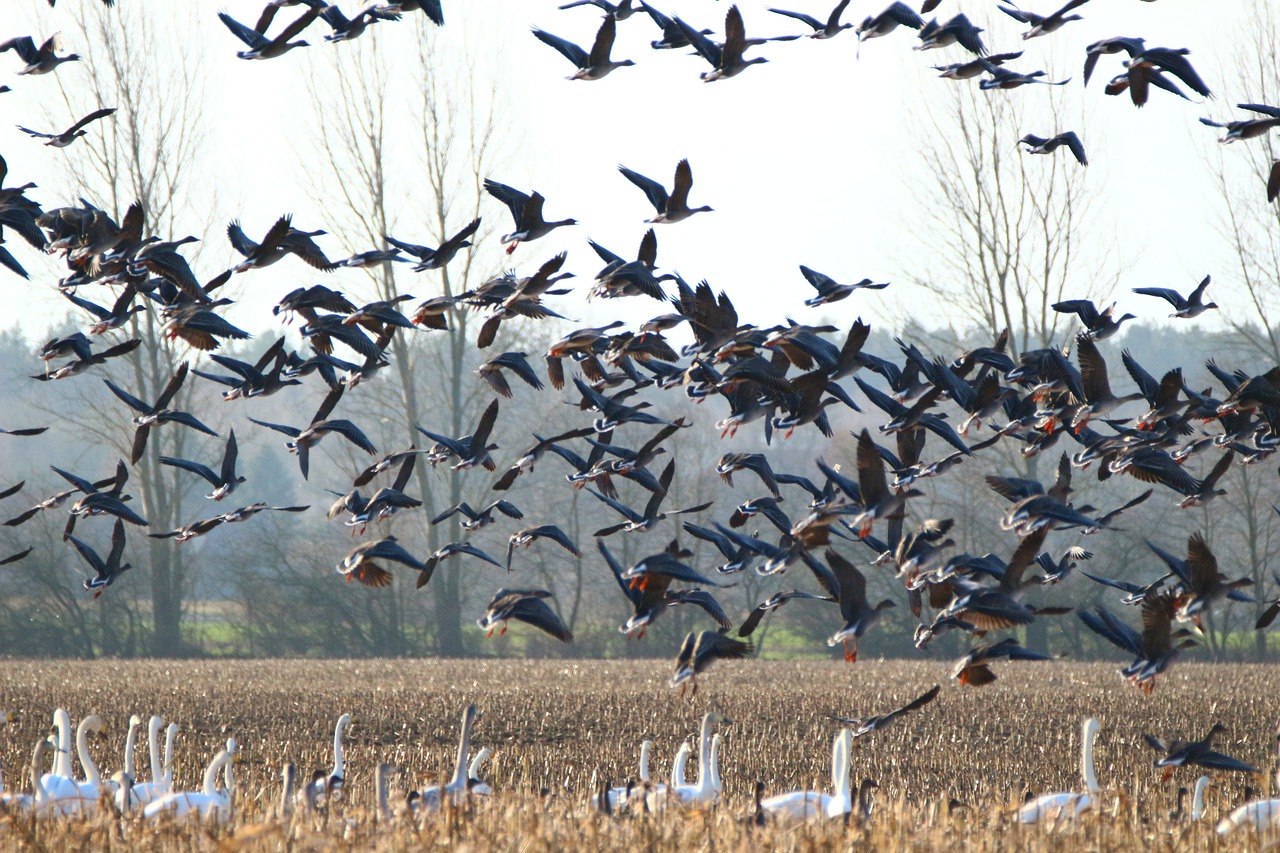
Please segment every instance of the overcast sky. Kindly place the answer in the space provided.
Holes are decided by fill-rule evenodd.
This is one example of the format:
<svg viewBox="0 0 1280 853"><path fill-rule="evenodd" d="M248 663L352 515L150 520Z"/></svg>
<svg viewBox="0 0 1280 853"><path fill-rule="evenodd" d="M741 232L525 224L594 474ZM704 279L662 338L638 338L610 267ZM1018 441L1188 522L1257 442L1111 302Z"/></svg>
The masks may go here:
<svg viewBox="0 0 1280 853"><path fill-rule="evenodd" d="M647 44L658 33L644 14L620 23L613 56L637 62L598 82L566 81L573 66L528 33L534 25L589 47L600 19L594 9L557 10L553 0L445 0L447 26L438 34L443 54L466 47L484 57L477 74L493 76L510 110L506 128L512 155L494 179L545 194L547 218L576 217L582 224L516 250L522 270L565 248L572 270L589 278L601 265L585 243L588 236L630 258L653 212L642 194L615 171L620 163L669 184L677 160L689 157L695 180L690 202L716 208L678 225L658 227L660 266L729 291L745 320L767 325L789 315L812 320L801 302L811 294L796 268L801 262L848 282L866 277L896 283L889 290L854 296L862 316L898 329L909 316L935 323L947 320L946 305L908 282L909 273L926 265L932 236L920 227L920 192L933 178L921 170L913 116L959 82L937 79L927 66L968 58L958 47L920 53L910 30L860 44L849 30L834 40L773 43L754 50L771 61L728 81L703 85L697 75L709 66L685 51L653 51ZM1000 13L993 2L943 0L939 16L964 11L981 26L992 52L1027 49L1018 70L1046 69L1049 79L1073 78L1067 89L1068 115L1080 115L1094 205L1096 248L1116 252L1127 270L1115 295L1122 307L1154 320L1167 308L1128 293L1129 287L1161 285L1186 290L1211 271L1220 304L1238 276L1217 226L1223 209L1208 168L1219 133L1196 122L1203 114L1225 119L1244 95L1228 89L1229 53L1248 3L1215 4L1213 27L1205 27L1204 0L1096 0L1079 10L1085 18L1046 38L1021 42L1021 26ZM321 22L305 33L313 46L267 62L243 62L234 55L241 47L203 0L147 3L192 23L193 39L182 49L203 57L212 101L208 163L220 187L196 273L206 280L236 259L221 230L237 216L254 237L286 210L302 228L325 227L310 186L326 176L304 132L314 121L306 88L320 52L355 48L323 43ZM1122 70L1119 57L1104 57L1087 90L1080 76L1085 44L1116 35L1145 37L1150 45L1192 48L1191 61L1219 97L1201 105L1156 92L1143 110L1101 92L1106 79ZM18 58L0 54L0 80L16 90L0 96L0 150L9 162L9 184L37 181L33 197L49 208L66 202L58 159L67 155L16 132L15 122L42 128L47 109L66 120L51 77L17 77ZM14 235L8 245L34 275L30 285L0 269L8 325L21 321L29 338L41 338L64 303L47 289L59 275L56 262L43 262ZM259 272L232 319L257 330L270 323L262 311L289 289L320 277L291 260ZM9 0L3 36L74 31L73 16L97 0L64 0L51 12L43 0ZM710 0L663 0L655 6L722 33L727 3ZM766 11L768 3L742 0L748 36L801 32L802 25ZM414 27L382 23L371 31L388 56L413 57ZM1060 129L1034 123L1048 86L989 93L1027 107L1028 131L1048 135ZM397 237L429 243L425 228L405 213L396 224ZM362 297L367 282L357 273L340 273L324 280ZM252 26L261 4L226 0L227 12ZM851 22L878 11L885 0L854 0L844 17ZM483 212L504 233L510 225L506 210L493 201ZM788 7L826 17L828 4L791 0ZM662 311L656 303L631 301L637 320ZM85 70L71 63L56 73L71 86ZM410 104L415 82L406 73L394 86ZM1028 0L1024 7L1046 14L1057 4ZM1089 276L1093 250L1087 247L1077 275ZM412 194L421 181L404 173L403 190ZM431 296L435 281L424 281L416 296ZM567 315L585 319L576 296ZM321 243L338 256L336 240Z"/></svg>

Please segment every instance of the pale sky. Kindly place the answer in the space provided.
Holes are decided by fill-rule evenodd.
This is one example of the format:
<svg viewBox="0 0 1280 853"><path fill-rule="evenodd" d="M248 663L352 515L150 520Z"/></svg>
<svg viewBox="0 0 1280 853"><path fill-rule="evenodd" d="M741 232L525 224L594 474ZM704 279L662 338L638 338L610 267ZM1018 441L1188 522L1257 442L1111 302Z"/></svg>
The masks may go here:
<svg viewBox="0 0 1280 853"><path fill-rule="evenodd" d="M642 13L619 25L614 58L631 58L637 63L597 82L566 81L574 68L558 53L534 39L529 27L537 26L590 48L600 15L586 8L558 11L553 0L446 0L441 51L471 50L498 59L478 73L493 73L509 108L511 158L492 178L546 195L547 218L576 217L582 224L520 248L514 257L523 269L566 249L583 290L600 264L585 242L589 237L630 258L653 212L644 197L615 170L620 163L667 184L680 157L690 158L695 180L690 203L716 209L674 226L658 226L659 266L729 291L744 320L760 324L816 318L802 303L812 292L797 271L800 262L847 282L869 277L895 283L889 290L854 296L864 318L898 329L909 316L935 323L946 320L946 305L906 281L930 252L930 235L919 228L918 189L932 176L921 173L910 112L946 86L978 85L935 78L928 66L969 58L959 48L914 52L915 34L903 29L859 46L851 30L830 41L770 43L753 51L769 61L736 78L705 85L697 75L709 66L685 50L652 51L657 31ZM1070 115L1082 115L1099 244L1117 251L1128 271L1115 295L1123 308L1155 320L1168 308L1128 293L1130 286L1169 286L1188 291L1208 271L1216 278L1212 296L1225 305L1238 274L1218 228L1223 203L1215 195L1207 157L1215 155L1217 131L1200 126L1198 116L1236 116L1232 104L1246 97L1230 90L1225 65L1248 3L1220 4L1211 28L1204 26L1204 0L1095 0L1078 11L1085 17L1049 37L1022 43L1018 35L1024 28L996 10L995 2L945 0L937 13L945 18L963 10L988 31L983 36L993 53L1026 48L1017 70L1046 69L1049 79L1074 78L1067 88ZM265 62L244 62L234 55L242 47L203 0L151 4L194 23L198 37L183 48L204 56L214 123L210 124L209 164L220 187L196 275L206 280L237 258L221 232L231 218L242 218L248 233L258 237L281 212L295 213L295 225L332 230L311 198L310 184L335 179L313 160L305 129L315 120L306 91L309 60L356 46L324 44L319 21L305 35L314 46ZM1123 57L1104 57L1087 90L1079 84L1085 45L1102 37L1143 36L1149 45L1192 48L1191 61L1218 97L1203 105L1156 92L1142 111L1101 91ZM36 181L42 187L30 194L48 208L71 202L58 194L64 152L41 146L12 127L61 129L79 117L64 115L59 101L50 109L67 120L45 128L43 101L58 98L52 77L17 77L14 53L0 55L0 81L16 91L0 95L0 149L9 164L8 184ZM10 307L4 322L38 339L64 303L44 290L60 273L13 234L8 246L34 275L30 285L0 269L0 290ZM252 275L228 317L251 329L267 328L264 309L292 287L321 279L292 259ZM3 37L28 34L40 41L56 28L69 35L75 13L91 0L65 0L51 13L43 0L7 4ZM721 31L727 3L712 0L661 0L654 5L691 23ZM799 32L802 25L766 11L766 1L741 0L748 36ZM364 38L378 38L388 56L405 55L407 70L415 48L413 27L379 23ZM1052 135L1034 120L1048 87L989 94L1028 106L1028 126L1023 130ZM359 272L337 273L323 280L359 296L367 285ZM397 237L429 243L427 231L405 212L396 226ZM854 22L879 11L887 0L854 0L844 19ZM227 0L225 9L252 26L261 4ZM490 200L483 210L500 234L510 230L507 210ZM790 0L782 5L825 19L830 4ZM664 310L649 299L627 306L638 321ZM56 73L73 86L85 69L68 63ZM587 319L576 293L565 304L568 317ZM1059 4L1030 0L1022 5L1042 14ZM421 184L412 173L401 176L406 194ZM396 90L413 97L412 79L396 80ZM342 255L335 238L321 238L332 257ZM1088 249L1077 275L1089 275Z"/></svg>

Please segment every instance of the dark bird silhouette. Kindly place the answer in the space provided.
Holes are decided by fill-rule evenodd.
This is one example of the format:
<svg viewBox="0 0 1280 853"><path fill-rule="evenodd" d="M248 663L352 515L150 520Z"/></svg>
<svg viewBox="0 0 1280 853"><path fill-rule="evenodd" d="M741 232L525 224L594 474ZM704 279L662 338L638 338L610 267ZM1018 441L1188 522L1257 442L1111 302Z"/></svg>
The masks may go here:
<svg viewBox="0 0 1280 853"><path fill-rule="evenodd" d="M940 684L935 686L901 708L882 714L859 718L832 716L837 722L850 726L852 735L854 739L887 727L900 717L924 707L935 699L941 690Z"/></svg>
<svg viewBox="0 0 1280 853"><path fill-rule="evenodd" d="M1135 656L1135 660L1119 671L1129 682L1149 694L1154 689L1156 677L1167 670L1174 662L1180 650L1194 646L1197 642L1188 638L1191 632L1185 629L1173 630L1172 623L1177 605L1175 592L1168 591L1160 593L1148 592L1142 598L1142 629L1140 633L1119 620L1104 607L1099 606L1092 612L1082 611L1077 614L1087 627L1121 649Z"/></svg>
<svg viewBox="0 0 1280 853"><path fill-rule="evenodd" d="M817 296L805 300L804 304L809 307L815 307L840 301L860 289L885 289L890 283L875 283L870 279L866 278L856 283L847 285L839 284L832 278L800 264L799 269L804 277L817 292Z"/></svg>
<svg viewBox="0 0 1280 853"><path fill-rule="evenodd" d="M583 80L600 80L617 68L635 65L631 59L613 60L610 56L616 33L616 19L611 15L606 15L598 31L591 49L589 53L576 44L537 28L531 30L537 39L554 48L578 68L568 79Z"/></svg>
<svg viewBox="0 0 1280 853"><path fill-rule="evenodd" d="M1247 773L1260 773L1259 768L1213 749L1213 738L1226 731L1226 727L1216 722L1199 741L1187 741L1179 739L1167 740L1146 733L1142 736L1148 746L1162 755L1153 761L1154 767L1163 768L1162 782L1170 778L1177 767L1196 766L1212 770Z"/></svg>
<svg viewBox="0 0 1280 853"><path fill-rule="evenodd" d="M252 422L289 436L291 440L285 443L287 448L298 455L300 470L304 479L308 479L310 449L327 435L332 433L340 435L371 456L377 451L362 431L351 421L344 419L328 419L343 392L345 386L339 385L326 396L306 428L299 428L262 421L250 418Z"/></svg>
<svg viewBox="0 0 1280 853"><path fill-rule="evenodd" d="M387 561L403 564L408 568L424 571L427 567L415 558L399 544L394 536L388 536L378 540L362 543L351 550L337 566L337 572L349 582L354 579L363 585L374 588L380 588L390 585L392 581L392 573L380 564Z"/></svg>
<svg viewBox="0 0 1280 853"><path fill-rule="evenodd" d="M717 659L738 659L749 656L754 648L749 641L734 640L722 632L712 631L703 631L698 633L689 632L684 639L676 659L675 674L670 683L671 687L681 686L681 696L691 683L695 695L697 691L697 676L703 673Z"/></svg>
<svg viewBox="0 0 1280 853"><path fill-rule="evenodd" d="M512 620L524 622L538 628L564 643L572 643L573 635L559 617L547 604L545 599L552 597L552 593L544 590L516 590L500 589L489 602L484 615L476 622L482 630L486 630L491 637L495 629L501 634L505 634L508 622Z"/></svg>
<svg viewBox="0 0 1280 853"><path fill-rule="evenodd" d="M952 671L951 677L958 680L962 685L977 687L984 686L996 680L996 676L990 665L993 661L1006 657L1010 660L1037 661L1050 660L1048 656L1021 647L1016 638L1010 637L995 643L983 644L971 650L958 661Z"/></svg>
<svg viewBox="0 0 1280 853"><path fill-rule="evenodd" d="M759 44L764 40L746 38L742 16L737 6L732 5L726 15L724 44L716 44L699 30L689 26L678 17L674 21L697 53L712 66L712 70L700 73L700 79L704 82L712 82L736 76L752 65L768 62L765 57L744 58L743 54L748 47ZM781 37L776 40L783 40L796 37Z"/></svg>
<svg viewBox="0 0 1280 853"><path fill-rule="evenodd" d="M1072 21L1083 20L1082 16L1068 13L1085 4L1089 0L1070 0L1063 6L1047 16L1043 16L1021 10L1010 0L1004 0L1004 4L997 7L1003 12L1021 23L1029 24L1031 28L1022 35L1023 40L1029 39L1055 32L1067 23Z"/></svg>
<svg viewBox="0 0 1280 853"><path fill-rule="evenodd" d="M508 207L515 224L515 230L501 237L499 241L507 245L507 254L512 254L519 243L539 239L558 227L577 224L576 220L571 218L552 222L544 221L542 210L544 202L543 196L536 191L531 194L526 194L509 186L497 182L487 178L484 182L485 190Z"/></svg>
<svg viewBox="0 0 1280 853"><path fill-rule="evenodd" d="M321 9L325 7L321 3L319 8L313 5L272 39L267 39L263 32L248 27L232 18L226 12L219 12L218 17L231 32L249 48L236 53L239 58L247 60L262 60L276 58L295 48L310 46L305 40L292 40L320 16ZM260 23L264 28L270 23L270 18L266 18L266 24Z"/></svg>
<svg viewBox="0 0 1280 853"><path fill-rule="evenodd" d="M692 183L691 168L688 159L682 159L676 166L673 188L669 195L662 184L623 166L618 166L619 170L629 181L642 190L656 211L656 215L645 222L653 224L680 222L698 212L711 212L712 208L705 205L694 208L688 207L688 196Z"/></svg>
<svg viewBox="0 0 1280 853"><path fill-rule="evenodd" d="M1026 145L1025 153L1040 154L1050 154L1059 147L1066 146L1082 166L1088 166L1087 157L1082 143L1076 133L1072 131L1068 131L1049 138L1040 137L1033 134L1026 134L1019 142Z"/></svg>
<svg viewBox="0 0 1280 853"><path fill-rule="evenodd" d="M135 427L135 436L131 452L130 463L136 465L145 451L151 427L162 423L175 422L215 437L217 433L189 413L169 408L170 404L183 384L188 372L188 363L183 361L153 404L149 404L123 390L108 379L103 380L110 390L138 414L131 420Z"/></svg>
<svg viewBox="0 0 1280 853"><path fill-rule="evenodd" d="M95 573L94 577L85 579L83 583L85 589L93 591L95 599L125 571L131 568L131 564L121 562L126 541L123 521L117 517L112 534L112 546L105 561L93 548L74 536L66 536L67 540L73 545L79 555Z"/></svg>
<svg viewBox="0 0 1280 853"><path fill-rule="evenodd" d="M65 130L59 133L48 133L32 130L18 125L18 129L35 138L48 139L45 145L60 148L64 148L70 145L78 138L87 134L85 128L88 124L111 115L116 112L116 108L103 108L90 113Z"/></svg>
<svg viewBox="0 0 1280 853"><path fill-rule="evenodd" d="M583 554L563 530L554 524L547 524L538 526L525 528L510 535L508 542L506 561L506 571L511 572L512 559L515 549L520 547L529 548L536 539L544 539L555 542L577 558L581 558Z"/></svg>
<svg viewBox="0 0 1280 853"><path fill-rule="evenodd" d="M216 473L207 466L197 462L168 456L159 457L159 463L186 470L199 476L214 486L214 491L205 497L212 500L220 501L235 490L239 484L245 482L245 477L237 475L236 468L238 453L238 445L233 428L226 442L220 470Z"/></svg>
<svg viewBox="0 0 1280 853"><path fill-rule="evenodd" d="M58 56L57 53L61 48L60 34L55 33L37 48L31 36L22 36L9 39L0 44L0 53L13 50L25 64L24 68L17 72L20 75L41 75L55 70L61 63L81 60L77 54Z"/></svg>
<svg viewBox="0 0 1280 853"><path fill-rule="evenodd" d="M807 14L774 8L770 8L769 11L800 21L811 27L814 31L808 35L811 39L830 39L845 29L851 28L855 25L848 23L841 23L840 18L851 0L840 0L829 15L825 22Z"/></svg>
<svg viewBox="0 0 1280 853"><path fill-rule="evenodd" d="M444 268L457 254L462 249L471 246L470 238L474 235L480 225L481 219L477 218L461 230L446 240L437 248L430 248L397 240L389 235L383 235L387 242L401 251L418 258L419 263L412 268L416 271L421 271Z"/></svg>
<svg viewBox="0 0 1280 853"><path fill-rule="evenodd" d="M1215 309L1219 307L1215 302L1204 303L1203 298L1205 291L1211 280L1211 276L1206 275L1188 297L1184 297L1175 290L1164 288L1133 288L1134 293L1162 298L1169 302L1176 310L1169 317L1190 319L1198 316L1208 310Z"/></svg>

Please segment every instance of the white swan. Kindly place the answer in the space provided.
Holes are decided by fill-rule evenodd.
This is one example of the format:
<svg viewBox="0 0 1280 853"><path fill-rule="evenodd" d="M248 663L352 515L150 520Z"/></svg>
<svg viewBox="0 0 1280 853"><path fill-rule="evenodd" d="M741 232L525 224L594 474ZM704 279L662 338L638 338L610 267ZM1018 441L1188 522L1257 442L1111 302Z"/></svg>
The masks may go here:
<svg viewBox="0 0 1280 853"><path fill-rule="evenodd" d="M78 788L75 782L71 754L72 737L70 715L65 709L59 708L54 711L53 724L56 730L55 752L50 771L42 775L40 782L42 790L51 797L61 796L66 797L78 796Z"/></svg>
<svg viewBox="0 0 1280 853"><path fill-rule="evenodd" d="M1100 790L1095 773L1093 752L1095 739L1100 729L1100 724L1096 719L1090 718L1083 721L1082 738L1081 772L1087 789L1083 792L1067 792L1043 795L1024 804L1018 811L1020 823L1033 823L1065 819L1073 819L1093 806L1097 795Z"/></svg>
<svg viewBox="0 0 1280 853"><path fill-rule="evenodd" d="M492 756L489 748L482 748L471 761L467 770L471 795L490 796L493 792L492 787L480 779L479 772L484 763Z"/></svg>
<svg viewBox="0 0 1280 853"><path fill-rule="evenodd" d="M103 792L114 793L114 784L108 780L104 781L97 766L89 752L87 738L88 733L100 734L106 726L98 715L90 715L82 720L77 728L76 739L76 749L78 758L85 775L84 781L76 781L77 796L86 802L82 806L84 810L92 810L97 808L99 798Z"/></svg>
<svg viewBox="0 0 1280 853"><path fill-rule="evenodd" d="M171 792L148 804L143 812L144 818L155 819L164 816L179 818L195 816L222 822L230 818L234 776L231 767L234 756L234 742L228 741L230 748L219 751L206 769L201 790L189 792ZM218 789L219 773L224 775L225 787Z"/></svg>
<svg viewBox="0 0 1280 853"><path fill-rule="evenodd" d="M658 812L666 805L668 797L676 797L678 802L685 802L680 797L687 797L698 790L698 784L691 783L686 779L685 772L692 750L687 739L676 753L676 761L671 764L671 785L658 785L644 796L651 812ZM705 739L700 739L698 747L699 757L699 784L705 775L703 769L710 761L710 753L709 738L705 738L709 733L710 726L707 720L711 715L703 718L703 735Z"/></svg>
<svg viewBox="0 0 1280 853"><path fill-rule="evenodd" d="M142 721L140 717L135 714L130 717L124 749L123 762L123 772L135 779L137 778L135 763L135 753L137 733L141 726Z"/></svg>
<svg viewBox="0 0 1280 853"><path fill-rule="evenodd" d="M1197 821L1201 820L1204 814L1204 791L1211 783L1210 777L1203 775L1197 778L1194 788L1192 808L1190 814L1191 821Z"/></svg>
<svg viewBox="0 0 1280 853"><path fill-rule="evenodd" d="M177 723L170 723L166 731L163 764L159 780L163 783L167 790L172 788L173 782L174 743L180 728ZM153 769L153 780L155 780L155 773Z"/></svg>
<svg viewBox="0 0 1280 853"><path fill-rule="evenodd" d="M343 740L344 731L350 726L352 719L348 712L340 716L335 725L333 742L334 758L334 764L330 772L328 780L327 793L330 798L340 799L342 786L346 776Z"/></svg>
<svg viewBox="0 0 1280 853"><path fill-rule="evenodd" d="M697 783L676 785L668 789L657 798L659 806L670 799L681 806L694 807L704 807L709 806L718 800L723 789L718 772L718 756L721 739L719 735L711 736L711 726L721 718L714 714L706 714L702 721L699 751L699 773Z"/></svg>
<svg viewBox="0 0 1280 853"><path fill-rule="evenodd" d="M128 813L134 801L132 794L133 783L137 778L135 759L136 738L142 722L141 718L135 714L130 717L124 749L122 775L130 780L128 785L117 784L114 796L115 803L118 810L123 813Z"/></svg>
<svg viewBox="0 0 1280 853"><path fill-rule="evenodd" d="M452 778L448 784L428 786L421 791L417 807L420 812L434 812L440 810L446 797L453 804L460 804L468 795L470 787L470 777L468 773L467 757L470 749L470 731L477 715L475 705L469 705L463 710L461 733L455 760L455 766Z"/></svg>
<svg viewBox="0 0 1280 853"><path fill-rule="evenodd" d="M1217 824L1216 831L1218 835L1227 835L1243 829L1249 829L1260 833L1274 830L1280 826L1280 799L1263 799L1252 801L1239 806ZM1280 771L1276 779L1280 784Z"/></svg>
<svg viewBox="0 0 1280 853"><path fill-rule="evenodd" d="M47 807L52 803L43 784L42 767L46 756L56 749L48 739L41 739L34 748L31 761L31 772L33 784L33 794L21 794L10 792L0 794L0 806L9 811L30 811L33 807L39 810Z"/></svg>
<svg viewBox="0 0 1280 853"><path fill-rule="evenodd" d="M652 741L647 739L642 742L639 763L639 784L612 787L608 790L607 795L609 810L614 811L625 809L631 796L640 795L650 790L649 764L652 746ZM593 809L600 809L600 793L593 793L590 799L590 804ZM596 787L596 776L593 771L591 786L594 791Z"/></svg>
<svg viewBox="0 0 1280 853"><path fill-rule="evenodd" d="M831 771L833 794L814 791L800 790L778 795L761 800L760 807L771 819L801 820L817 816L829 816L842 815L851 809L850 770L850 755L852 738L850 730L844 728L833 740L832 748Z"/></svg>
<svg viewBox="0 0 1280 853"><path fill-rule="evenodd" d="M148 722L148 745L151 773L151 782L137 782L137 775L132 773L129 766L131 755L126 754L126 770L136 780L131 790L130 803L136 806L145 806L171 792L172 769L171 765L173 741L178 729L177 723L170 725L166 736L165 755L165 763L162 767L159 740L163 719L157 715L153 715ZM117 806L124 812L121 794L117 792Z"/></svg>

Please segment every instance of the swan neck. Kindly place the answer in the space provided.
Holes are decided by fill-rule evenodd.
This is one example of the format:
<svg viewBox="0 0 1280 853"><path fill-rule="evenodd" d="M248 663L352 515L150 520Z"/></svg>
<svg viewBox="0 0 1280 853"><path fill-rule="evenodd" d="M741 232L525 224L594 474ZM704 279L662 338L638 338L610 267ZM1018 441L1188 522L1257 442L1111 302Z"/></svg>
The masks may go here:
<svg viewBox="0 0 1280 853"><path fill-rule="evenodd" d="M159 715L153 715L149 721L148 730L148 745L151 773L151 779L153 783L160 783L162 778L161 755L159 740L163 720Z"/></svg>
<svg viewBox="0 0 1280 853"><path fill-rule="evenodd" d="M41 767L43 759L49 748L48 740L43 740L38 743L33 752L31 766L34 797L34 803L43 803L48 797L41 779ZM54 764L58 760L55 755Z"/></svg>
<svg viewBox="0 0 1280 853"><path fill-rule="evenodd" d="M719 755L722 744L722 737L717 735L713 738L710 752L708 772L710 779L708 788L718 793L724 788L720 777L719 766Z"/></svg>
<svg viewBox="0 0 1280 853"><path fill-rule="evenodd" d="M173 762L173 749L176 736L180 728L177 723L172 723L168 726L166 734L162 778L159 780L165 785L171 787L173 780L172 764Z"/></svg>
<svg viewBox="0 0 1280 853"><path fill-rule="evenodd" d="M57 730L57 751L53 760L51 770L52 774L70 779L73 775L71 756L72 742L70 716L66 710L60 708L55 711L54 718L54 723Z"/></svg>
<svg viewBox="0 0 1280 853"><path fill-rule="evenodd" d="M101 783L99 770L88 751L87 735L89 718L84 718L77 728L76 741L77 755L85 775L85 780L87 784L96 786Z"/></svg>
<svg viewBox="0 0 1280 853"><path fill-rule="evenodd" d="M700 784L708 773L708 766L710 762L712 717L709 713L703 717L701 727L699 749L699 762L698 771Z"/></svg>
<svg viewBox="0 0 1280 853"><path fill-rule="evenodd" d="M1210 779L1206 776L1201 776L1196 781L1190 817L1192 821L1200 820L1203 815L1204 809L1204 792Z"/></svg>
<svg viewBox="0 0 1280 853"><path fill-rule="evenodd" d="M840 736L841 741L840 748L840 775L838 795L842 797L847 801L851 799L851 748L852 736L848 729L841 731Z"/></svg>
<svg viewBox="0 0 1280 853"><path fill-rule="evenodd" d="M345 778L345 764L343 746L342 740L345 727L349 724L349 718L345 715L339 719L335 727L333 744L334 748L334 764L331 776L336 776L340 778Z"/></svg>
<svg viewBox="0 0 1280 853"><path fill-rule="evenodd" d="M1094 743L1098 730L1096 725L1090 725L1086 722L1083 741L1081 764L1081 769L1088 792L1097 794L1100 790L1095 771L1094 758Z"/></svg>
<svg viewBox="0 0 1280 853"><path fill-rule="evenodd" d="M679 749L672 767L671 778L671 784L672 788L683 787L687 786L686 778L685 776L687 763L690 753L689 747L686 741Z"/></svg>
<svg viewBox="0 0 1280 853"><path fill-rule="evenodd" d="M651 741L645 739L642 743L640 758L640 762L639 777L642 782L648 782L650 779L649 770L649 766L651 746Z"/></svg>
<svg viewBox="0 0 1280 853"><path fill-rule="evenodd" d="M123 763L123 772L127 774L131 777L136 778L135 765L135 756L136 738L137 732L140 727L140 721L136 719L131 719L126 738Z"/></svg>
<svg viewBox="0 0 1280 853"><path fill-rule="evenodd" d="M204 794L211 797L216 796L218 775L230 762L231 755L223 749L216 755L208 766L204 775L202 789Z"/></svg>
<svg viewBox="0 0 1280 853"><path fill-rule="evenodd" d="M464 711L462 719L462 728L456 758L454 775L449 787L453 790L466 790L467 776L467 757L470 746L470 731L474 718L474 706L468 706Z"/></svg>

